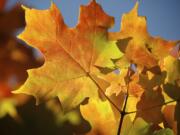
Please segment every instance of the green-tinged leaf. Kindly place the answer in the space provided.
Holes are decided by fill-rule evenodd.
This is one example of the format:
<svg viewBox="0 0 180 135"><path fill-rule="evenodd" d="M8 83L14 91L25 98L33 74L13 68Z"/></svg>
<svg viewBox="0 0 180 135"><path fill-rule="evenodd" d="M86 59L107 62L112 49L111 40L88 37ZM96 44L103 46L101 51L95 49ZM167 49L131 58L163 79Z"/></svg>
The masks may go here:
<svg viewBox="0 0 180 135"><path fill-rule="evenodd" d="M171 129L167 128L166 129L162 129L154 132L153 135L174 135L173 131Z"/></svg>
<svg viewBox="0 0 180 135"><path fill-rule="evenodd" d="M150 135L150 129L151 125L150 125L141 118L137 118L131 128L128 134L126 135Z"/></svg>

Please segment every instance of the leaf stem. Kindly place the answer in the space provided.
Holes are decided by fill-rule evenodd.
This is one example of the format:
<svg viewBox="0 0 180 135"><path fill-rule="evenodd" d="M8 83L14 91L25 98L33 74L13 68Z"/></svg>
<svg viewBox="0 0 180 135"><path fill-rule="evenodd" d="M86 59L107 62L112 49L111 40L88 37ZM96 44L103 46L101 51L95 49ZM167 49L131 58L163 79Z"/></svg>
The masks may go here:
<svg viewBox="0 0 180 135"><path fill-rule="evenodd" d="M124 104L123 109L120 113L121 115L119 124L118 129L117 135L120 135L123 123L124 118L126 114L126 108L129 95L129 89L130 75L130 67L128 68L127 77L127 83L126 81L127 87L127 93L125 97L125 103Z"/></svg>
<svg viewBox="0 0 180 135"><path fill-rule="evenodd" d="M118 107L118 106L114 104L112 100L105 94L103 90L93 77L89 74L87 74L87 75L96 85L105 98L117 109L121 114L122 112Z"/></svg>

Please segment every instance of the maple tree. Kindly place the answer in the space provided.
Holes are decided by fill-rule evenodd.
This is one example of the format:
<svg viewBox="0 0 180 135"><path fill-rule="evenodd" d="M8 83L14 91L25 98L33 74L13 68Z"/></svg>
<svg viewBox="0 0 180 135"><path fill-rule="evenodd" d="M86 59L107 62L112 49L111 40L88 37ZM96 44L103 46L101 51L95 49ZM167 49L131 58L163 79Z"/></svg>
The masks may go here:
<svg viewBox="0 0 180 135"><path fill-rule="evenodd" d="M45 63L40 67L28 70L28 77L25 83L17 90L12 92L17 94L22 93L35 96L38 105L42 101L57 97L60 99L62 109L66 112L71 110L79 105L82 116L89 122L92 128L88 135L113 135L117 134L128 135L157 135L166 134L168 135L179 134L180 124L179 126L180 119L179 115L180 106L179 102L180 92L180 61L172 51L180 41L168 41L158 37L151 37L147 30L146 18L138 15L138 2L131 11L122 16L121 28L120 32L108 32L108 29L112 27L114 23L114 18L106 14L101 7L95 0L93 0L86 6L80 6L80 12L79 21L75 28L70 28L64 23L62 15L53 2L49 10L40 10L23 7L25 11L26 25L25 29L18 37L33 47L38 49L44 54ZM80 104L88 98L88 103L82 105Z"/></svg>

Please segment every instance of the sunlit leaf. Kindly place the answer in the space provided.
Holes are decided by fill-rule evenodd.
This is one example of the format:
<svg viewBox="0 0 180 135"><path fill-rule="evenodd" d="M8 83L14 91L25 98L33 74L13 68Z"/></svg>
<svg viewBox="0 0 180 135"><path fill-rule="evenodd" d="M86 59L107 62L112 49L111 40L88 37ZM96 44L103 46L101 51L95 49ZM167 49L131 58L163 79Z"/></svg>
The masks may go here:
<svg viewBox="0 0 180 135"><path fill-rule="evenodd" d="M117 44L121 51L125 52L125 55L129 61L140 65L146 66L146 67L150 68L157 65L159 60L167 56L172 48L179 42L177 41L167 41L159 37L155 37L155 38L149 35L147 28L146 18L141 16L138 16L138 3L136 3L135 7L129 12L123 15L122 17L121 28L120 32L116 32L112 33L109 34L110 39L114 40L118 40Z"/></svg>
<svg viewBox="0 0 180 135"><path fill-rule="evenodd" d="M45 58L45 62L43 66L37 69L33 69L28 71L29 76L27 80L23 86L17 91L14 93L24 93L29 94L35 96L38 102L43 99L49 99L53 97L58 96L65 110L71 109L81 103L87 97L98 98L98 91L99 87L96 82L93 76L97 75L99 72L96 66L106 67L112 67L113 65L111 59L120 57L121 54L113 41L108 41L107 36L107 29L111 27L114 23L114 19L106 14L98 4L93 0L89 5L80 7L80 15L78 25L74 28L68 28L64 22L62 16L60 12L54 4L51 5L50 9L46 10L41 10L31 9L24 7L26 14L26 23L27 23L25 31L18 37L25 41L32 46L39 49L43 53ZM43 19L46 18L46 21Z"/></svg>
<svg viewBox="0 0 180 135"><path fill-rule="evenodd" d="M117 134L118 125L118 121L119 119L114 113L111 107L111 106L108 101L105 101L103 102L99 100L90 99L88 104L86 105L82 105L80 108L82 114L85 119L89 121L92 128L91 131L86 135L113 135Z"/></svg>

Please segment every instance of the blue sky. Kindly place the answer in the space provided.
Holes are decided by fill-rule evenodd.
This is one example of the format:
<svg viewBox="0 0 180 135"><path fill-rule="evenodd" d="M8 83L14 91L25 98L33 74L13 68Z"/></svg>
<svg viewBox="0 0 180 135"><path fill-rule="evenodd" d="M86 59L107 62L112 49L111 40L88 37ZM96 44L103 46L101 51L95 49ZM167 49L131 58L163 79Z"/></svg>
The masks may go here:
<svg viewBox="0 0 180 135"><path fill-rule="evenodd" d="M139 10L139 14L147 17L148 29L150 34L154 36L160 36L166 39L176 40L180 39L180 0L140 0ZM114 28L111 29L111 31L119 31L120 27L120 22L122 14L129 11L134 5L136 1L137 0L97 0L97 2L101 4L104 10L110 15L115 17L115 24ZM79 10L79 5L83 4L83 5L87 4L90 0L53 0L57 5L61 11L64 17L65 23L71 27L75 26L77 22ZM49 7L50 5L50 0L9 0L7 7L11 7L14 4L18 2L22 2L26 5L34 7L40 9L45 9Z"/></svg>

